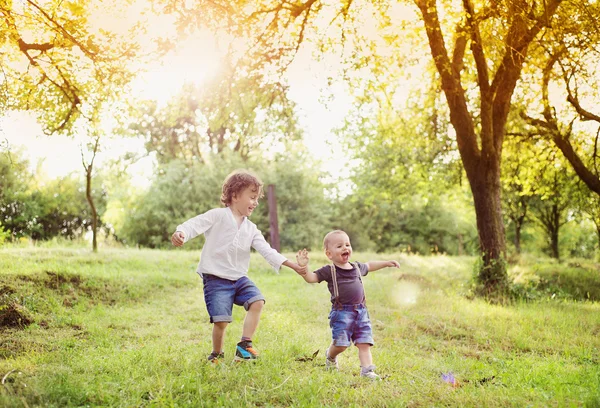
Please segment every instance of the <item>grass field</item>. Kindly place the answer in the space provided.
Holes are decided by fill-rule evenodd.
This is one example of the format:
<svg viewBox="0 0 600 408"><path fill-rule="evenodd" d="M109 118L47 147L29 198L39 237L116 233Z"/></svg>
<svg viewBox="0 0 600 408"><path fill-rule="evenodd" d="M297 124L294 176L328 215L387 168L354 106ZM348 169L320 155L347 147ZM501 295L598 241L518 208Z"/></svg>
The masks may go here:
<svg viewBox="0 0 600 408"><path fill-rule="evenodd" d="M226 363L213 367L205 362L211 347L211 329L202 296L201 279L195 274L198 252L106 249L95 255L86 249L12 248L0 250L0 407L124 406L177 406L280 407L284 406L469 407L600 407L600 303L588 299L596 299L600 278L597 264L541 265L526 263L510 267L523 283L523 292L535 300L498 306L467 296L474 258L428 257L354 254L353 260L398 259L402 268L376 271L364 279L375 338L374 361L384 379L379 383L360 378L356 348L349 349L339 357L341 372L325 372L324 351L331 340L328 323L329 300L325 284L309 285L287 268L276 276L261 258L253 255L250 276L268 299L254 343L262 355L256 364L232 364L233 352L242 330L243 310L237 307L226 337ZM450 371L458 381L456 388L441 379ZM325 258L312 253L311 267L321 266ZM587 288L571 288L584 275Z"/></svg>

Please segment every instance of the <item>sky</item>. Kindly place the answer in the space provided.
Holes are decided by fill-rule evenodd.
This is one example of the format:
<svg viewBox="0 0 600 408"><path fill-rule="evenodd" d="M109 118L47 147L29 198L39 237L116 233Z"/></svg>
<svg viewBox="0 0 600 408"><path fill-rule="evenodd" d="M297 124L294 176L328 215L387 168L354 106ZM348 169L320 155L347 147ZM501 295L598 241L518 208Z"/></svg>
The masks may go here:
<svg viewBox="0 0 600 408"><path fill-rule="evenodd" d="M335 98L326 106L319 102L322 88L327 86L328 63L313 59L309 47L303 47L290 67L286 76L290 86L289 97L297 103L300 123L305 130L305 142L315 158L322 160L324 171L334 179L339 178L339 162L345 160L342 146L336 143L332 130L341 124L349 106L349 99L342 89L334 89ZM133 93L141 97L155 100L164 103L178 92L185 82L203 83L219 70L220 53L213 38L205 31L180 43L175 51L147 67L145 72L132 83ZM45 136L31 113L13 112L0 118L0 140L11 148L23 148L33 168L41 161L43 170L48 178L62 177L72 172L82 172L80 143L77 139L57 135ZM103 150L97 158L97 164L119 157L127 151L143 151L143 140L122 138L114 140L103 146ZM148 158L139 162L130 169L134 184L148 186L152 171L152 160ZM335 156L337 165L329 164Z"/></svg>

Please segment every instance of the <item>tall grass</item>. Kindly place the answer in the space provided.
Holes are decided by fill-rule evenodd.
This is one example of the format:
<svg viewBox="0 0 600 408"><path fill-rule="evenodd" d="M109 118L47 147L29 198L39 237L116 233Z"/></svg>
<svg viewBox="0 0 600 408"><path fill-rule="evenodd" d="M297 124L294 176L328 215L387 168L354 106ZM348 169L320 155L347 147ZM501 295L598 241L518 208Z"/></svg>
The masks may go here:
<svg viewBox="0 0 600 408"><path fill-rule="evenodd" d="M205 361L211 349L211 329L202 296L201 281L194 272L198 256L196 252L107 249L95 254L84 248L17 248L0 250L0 306L16 305L31 324L0 328L0 406L14 407L31 406L373 406L479 406L495 407L600 406L600 304L544 292L532 301L500 306L467 297L474 258L461 257L424 257L392 255L354 254L354 260L400 259L402 268L375 271L364 279L376 343L372 356L384 380L376 383L359 377L359 364L355 347L340 355L340 373L324 370L324 352L331 338L328 325L329 297L325 284L309 285L287 268L276 276L260 256L252 256L250 275L268 300L254 341L262 356L256 364L232 364L233 351L241 333L244 310L234 308L234 321L226 331L226 362L214 368ZM516 274L544 277L545 266L520 264ZM320 254L312 254L311 266L316 268L326 261ZM441 375L451 372L458 381L455 387L444 381ZM577 266L565 273L576 281ZM582 267L592 271L593 264Z"/></svg>

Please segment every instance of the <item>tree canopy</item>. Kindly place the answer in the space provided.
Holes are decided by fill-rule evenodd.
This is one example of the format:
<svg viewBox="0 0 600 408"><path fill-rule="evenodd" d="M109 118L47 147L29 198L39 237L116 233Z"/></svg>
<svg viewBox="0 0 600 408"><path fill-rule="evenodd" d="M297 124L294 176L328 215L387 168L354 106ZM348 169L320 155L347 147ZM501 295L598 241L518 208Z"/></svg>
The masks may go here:
<svg viewBox="0 0 600 408"><path fill-rule="evenodd" d="M74 123L79 117L92 118L94 108L103 101L116 97L138 68L130 63L132 59L141 57L139 44L132 40L104 27L100 23L92 24L91 18L94 13L99 13L108 4L100 4L90 0L81 2L52 0L33 0L19 1L5 0L0 2L0 32L0 46L3 56L0 66L0 112L11 110L29 110L35 112L47 133L70 132ZM131 30L142 27L141 21ZM116 2L111 6L118 7Z"/></svg>

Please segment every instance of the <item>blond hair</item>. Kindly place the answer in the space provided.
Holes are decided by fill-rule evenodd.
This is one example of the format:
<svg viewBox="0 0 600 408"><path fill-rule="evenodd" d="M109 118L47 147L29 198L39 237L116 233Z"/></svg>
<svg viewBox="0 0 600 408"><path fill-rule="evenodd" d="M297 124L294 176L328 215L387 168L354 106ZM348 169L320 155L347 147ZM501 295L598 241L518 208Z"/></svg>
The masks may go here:
<svg viewBox="0 0 600 408"><path fill-rule="evenodd" d="M222 188L221 202L226 206L232 205L233 196L239 194L247 188L253 186L257 188L259 198L263 198L263 183L258 176L248 170L242 169L237 169L229 174L224 181Z"/></svg>
<svg viewBox="0 0 600 408"><path fill-rule="evenodd" d="M343 234L347 235L347 233L345 231L341 230L333 230L326 234L323 241L323 246L324 250L327 250L328 248L329 241L330 241L332 236L338 234Z"/></svg>

